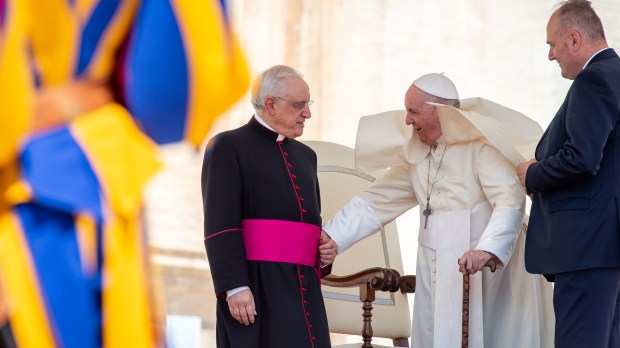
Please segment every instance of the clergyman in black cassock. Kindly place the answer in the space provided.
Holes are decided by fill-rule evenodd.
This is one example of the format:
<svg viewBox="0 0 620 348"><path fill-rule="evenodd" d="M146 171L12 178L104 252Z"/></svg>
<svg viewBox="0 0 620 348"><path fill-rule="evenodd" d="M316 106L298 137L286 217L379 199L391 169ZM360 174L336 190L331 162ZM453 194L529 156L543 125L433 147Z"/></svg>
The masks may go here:
<svg viewBox="0 0 620 348"><path fill-rule="evenodd" d="M217 347L263 347L267 348L290 347L330 347L328 325L320 285L320 276L327 273L331 267L319 268L319 261L325 261L319 254L319 244L335 257L335 244L321 242L321 217L316 154L309 147L293 139L303 132L304 122L310 115L308 86L294 69L284 66L275 66L264 72L259 78L253 92L252 101L257 112L247 124L239 128L221 133L214 138L206 151L202 174L202 186L205 220L205 244L217 299ZM245 308L247 315L227 302L244 290L249 299Z"/></svg>

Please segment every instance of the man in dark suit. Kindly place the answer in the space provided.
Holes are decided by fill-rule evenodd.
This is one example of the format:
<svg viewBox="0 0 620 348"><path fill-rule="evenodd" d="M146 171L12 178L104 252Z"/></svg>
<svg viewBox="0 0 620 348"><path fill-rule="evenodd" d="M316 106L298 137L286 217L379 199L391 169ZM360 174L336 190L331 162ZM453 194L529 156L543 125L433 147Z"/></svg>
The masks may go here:
<svg viewBox="0 0 620 348"><path fill-rule="evenodd" d="M555 347L619 347L620 277L620 59L614 50L608 47L601 22L587 0L570 0L563 3L550 17L547 27L547 42L550 46L548 58L559 63L564 78L574 80L562 105L538 144L534 159L518 165L517 174L533 200L526 244L525 262L528 272L546 275L549 280L554 281L554 309L556 317Z"/></svg>

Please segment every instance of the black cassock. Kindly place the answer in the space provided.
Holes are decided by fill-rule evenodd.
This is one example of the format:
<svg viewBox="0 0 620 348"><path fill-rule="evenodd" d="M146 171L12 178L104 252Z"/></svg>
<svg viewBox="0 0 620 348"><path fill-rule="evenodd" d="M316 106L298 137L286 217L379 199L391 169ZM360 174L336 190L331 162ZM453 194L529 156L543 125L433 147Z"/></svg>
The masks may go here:
<svg viewBox="0 0 620 348"><path fill-rule="evenodd" d="M321 226L319 189L317 175L317 161L315 152L307 146L293 139L277 140L278 133L268 130L253 117L249 123L237 129L220 133L205 154L202 172L202 187L205 222L205 245L216 292L217 302L217 347L261 348L296 347L330 347L327 318L316 268L309 266L285 262L247 261L240 225L243 219L263 219L301 222ZM249 286L253 294L258 314L255 323L248 326L239 323L231 316L226 300L226 291L242 286Z"/></svg>

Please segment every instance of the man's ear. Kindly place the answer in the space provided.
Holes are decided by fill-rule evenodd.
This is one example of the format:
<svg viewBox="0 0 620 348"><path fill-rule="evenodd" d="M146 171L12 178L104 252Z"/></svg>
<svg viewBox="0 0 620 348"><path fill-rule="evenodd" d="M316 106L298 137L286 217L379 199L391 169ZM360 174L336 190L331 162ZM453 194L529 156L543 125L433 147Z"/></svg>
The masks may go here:
<svg viewBox="0 0 620 348"><path fill-rule="evenodd" d="M573 30L568 33L568 35L570 48L573 52L578 51L581 46L582 42L582 38L581 33L575 30Z"/></svg>
<svg viewBox="0 0 620 348"><path fill-rule="evenodd" d="M268 114L272 116L276 114L275 113L276 101L274 97L269 96L269 97L266 98L264 102L264 108Z"/></svg>

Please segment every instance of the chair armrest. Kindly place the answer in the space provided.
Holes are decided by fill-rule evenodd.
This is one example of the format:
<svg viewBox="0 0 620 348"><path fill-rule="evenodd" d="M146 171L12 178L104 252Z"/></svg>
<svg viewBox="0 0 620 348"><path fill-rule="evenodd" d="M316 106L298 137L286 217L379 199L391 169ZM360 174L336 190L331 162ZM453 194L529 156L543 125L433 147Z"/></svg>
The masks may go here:
<svg viewBox="0 0 620 348"><path fill-rule="evenodd" d="M400 291L403 293L415 293L416 281L416 276L414 275L406 275L401 277Z"/></svg>
<svg viewBox="0 0 620 348"><path fill-rule="evenodd" d="M341 288L350 287L354 287L368 283L373 290L394 292L399 291L406 293L413 293L415 290L415 275L400 276L398 271L388 268L372 267L353 274L343 276L339 276L331 274L322 279L322 284L329 286Z"/></svg>

